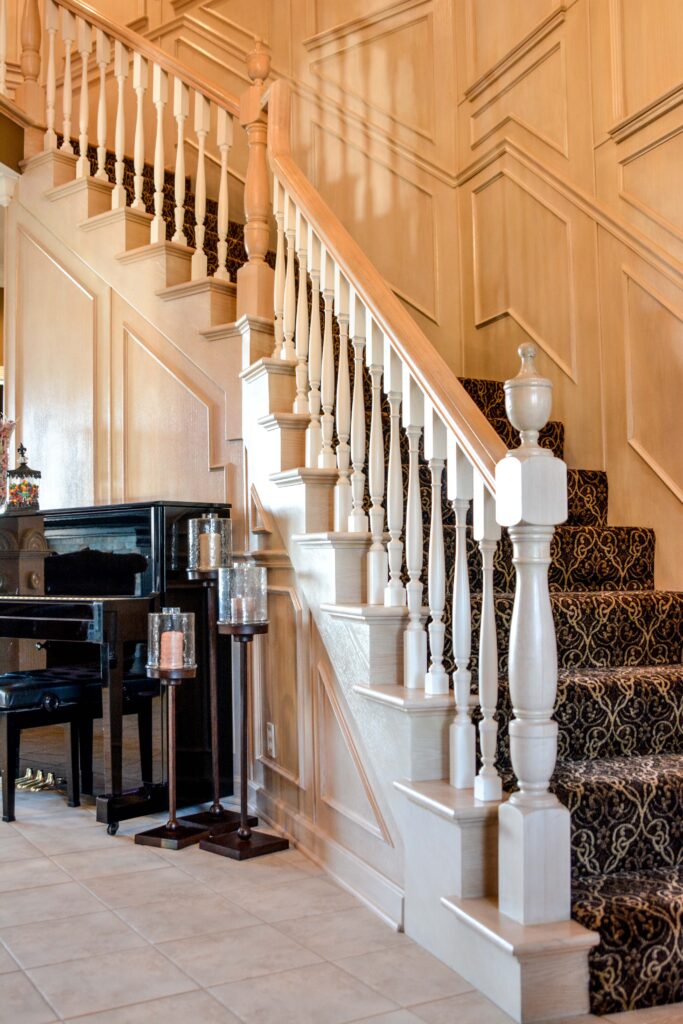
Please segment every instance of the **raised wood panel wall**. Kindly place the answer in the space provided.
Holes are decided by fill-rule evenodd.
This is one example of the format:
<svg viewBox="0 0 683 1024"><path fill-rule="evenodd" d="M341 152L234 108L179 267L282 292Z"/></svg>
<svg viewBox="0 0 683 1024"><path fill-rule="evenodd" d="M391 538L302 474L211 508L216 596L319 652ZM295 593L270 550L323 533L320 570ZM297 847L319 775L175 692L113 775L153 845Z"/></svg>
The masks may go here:
<svg viewBox="0 0 683 1024"><path fill-rule="evenodd" d="M683 286L683 192L675 185L683 151L683 76L678 58L683 42L683 11L676 0L303 0L177 0L172 19L160 17L149 29L150 37L237 93L246 82L244 59L255 38L264 37L272 48L274 74L288 77L295 84L294 136L299 161L456 372L504 378L516 371L518 343L532 338L541 350L540 365L555 384L555 416L565 421L569 465L610 470L610 521L655 526L658 532L657 583L683 587L683 528L679 498L683 482L669 452L677 424L662 424L646 443L631 436L633 396L643 389L613 385L626 363L640 373L662 324L654 304L633 316L617 305L610 288L621 272L610 261L626 251L640 277L658 276L658 295ZM649 398L661 410L672 409L683 386L680 364L683 325L674 317L660 343L670 371L660 377L664 393ZM232 164L239 179L244 154L236 150ZM634 475L643 482L636 496L627 483Z"/></svg>

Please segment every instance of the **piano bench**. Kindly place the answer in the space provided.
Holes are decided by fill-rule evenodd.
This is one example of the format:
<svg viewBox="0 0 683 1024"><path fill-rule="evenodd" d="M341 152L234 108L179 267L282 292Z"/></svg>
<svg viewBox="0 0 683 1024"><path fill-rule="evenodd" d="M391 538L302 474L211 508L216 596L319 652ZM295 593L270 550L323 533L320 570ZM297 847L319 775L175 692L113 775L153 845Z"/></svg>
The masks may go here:
<svg viewBox="0 0 683 1024"><path fill-rule="evenodd" d="M19 769L20 738L21 730L66 724L67 802L69 806L79 806L81 792L92 792L93 721L102 716L102 682L98 668L80 665L0 674L0 771L2 775L2 820L8 822L15 821L15 784ZM137 673L124 678L123 714L137 714L141 765L143 782L152 781L152 700L158 693L158 684Z"/></svg>

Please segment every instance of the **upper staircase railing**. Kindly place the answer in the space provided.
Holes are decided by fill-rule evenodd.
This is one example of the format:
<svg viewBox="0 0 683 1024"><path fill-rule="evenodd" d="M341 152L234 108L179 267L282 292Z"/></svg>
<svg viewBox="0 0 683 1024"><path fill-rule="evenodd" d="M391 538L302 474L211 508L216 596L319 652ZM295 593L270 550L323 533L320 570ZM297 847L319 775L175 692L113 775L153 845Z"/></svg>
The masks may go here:
<svg viewBox="0 0 683 1024"><path fill-rule="evenodd" d="M168 104L175 122L174 230L171 242L185 246L189 243L184 230L186 177L185 158L185 123L190 116L197 145L194 223L195 250L192 257L191 274L193 280L207 277L207 257L204 246L206 207L206 143L213 124L220 157L220 170L217 217L218 263L214 277L228 281L228 156L233 140L233 120L239 113L239 101L139 35L114 22L81 0L45 0L43 13L47 56L43 109L33 111L45 125L43 148L47 151L59 149L62 154L73 155L76 118L78 129L77 178L88 178L92 172L88 156L90 109L89 73L94 64L99 75L96 126L97 168L93 177L108 182L105 166L107 147L113 142L115 154L114 186L111 197L112 209L122 209L129 203L124 183L126 89L134 90L136 111L133 150L134 177L132 209L150 220L150 243L167 241L163 209L167 149L164 130ZM145 105L150 98L155 110L153 217L147 213L143 194L145 155ZM37 83L40 72L40 19L37 0L26 0L22 22L22 42L30 47L32 80ZM0 0L0 69L6 66L6 4ZM107 108L106 77L112 63L116 87L116 104L113 118ZM80 92L77 116L73 110L73 57L80 57ZM57 112L57 38L63 46L63 72L61 86L61 111Z"/></svg>

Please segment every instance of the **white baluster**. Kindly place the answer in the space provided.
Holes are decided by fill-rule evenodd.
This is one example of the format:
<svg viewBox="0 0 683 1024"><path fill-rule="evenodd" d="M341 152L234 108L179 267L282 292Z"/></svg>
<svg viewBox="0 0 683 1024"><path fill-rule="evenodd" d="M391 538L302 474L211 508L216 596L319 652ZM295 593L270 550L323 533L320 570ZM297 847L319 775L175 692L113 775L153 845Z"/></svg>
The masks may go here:
<svg viewBox="0 0 683 1024"><path fill-rule="evenodd" d="M308 372L307 365L309 336L307 246L308 242L308 224L298 209L296 215L296 244L299 272L296 314L295 346L297 363L296 372L296 396L294 406L294 413L309 413L308 388Z"/></svg>
<svg viewBox="0 0 683 1024"><path fill-rule="evenodd" d="M122 208L126 206L127 197L123 183L124 179L125 113L125 84L129 71L130 54L124 45L116 39L114 46L114 72L117 84L117 106L115 128L115 184L112 194L112 209Z"/></svg>
<svg viewBox="0 0 683 1024"><path fill-rule="evenodd" d="M55 130L56 116L55 112L56 102L56 73L55 54L56 36L58 29L58 9L54 0L45 0L44 16L45 26L48 36L48 55L46 75L46 131L44 141L44 147L45 151L57 148L57 135ZM2 71L2 43L1 39L2 29L0 24L0 75ZM0 11L0 23L3 19ZM4 0L0 1L4 6ZM0 86L0 92L4 91Z"/></svg>
<svg viewBox="0 0 683 1024"><path fill-rule="evenodd" d="M0 95L8 95L7 88L7 7L6 0L0 0Z"/></svg>
<svg viewBox="0 0 683 1024"><path fill-rule="evenodd" d="M227 241L229 226L229 191L228 156L233 140L233 118L220 106L217 111L217 143L220 154L220 179L217 218L217 231L218 237L217 252L218 266L214 276L221 280L229 280L229 272L227 268L227 258L228 246Z"/></svg>
<svg viewBox="0 0 683 1024"><path fill-rule="evenodd" d="M184 202L186 189L185 172L185 158L184 125L189 113L189 89L180 79L174 78L174 113L177 129L177 141L174 186L175 207L174 212L175 229L171 240L176 244L188 245L184 231L184 217L185 213Z"/></svg>
<svg viewBox="0 0 683 1024"><path fill-rule="evenodd" d="M145 211L145 206L143 199L143 177L145 153L143 104L148 82L148 64L146 59L136 52L133 55L133 85L136 96L136 120L134 144L134 198L131 208Z"/></svg>
<svg viewBox="0 0 683 1024"><path fill-rule="evenodd" d="M501 530L495 519L495 502L479 473L475 472L473 492L473 534L478 543L482 559L482 603L479 648L479 701L483 717L479 725L479 731L482 766L475 780L474 792L475 798L485 801L500 800L502 795L501 779L495 767L497 734L498 728L495 716L498 698L498 656L493 587L493 560L501 534Z"/></svg>
<svg viewBox="0 0 683 1024"><path fill-rule="evenodd" d="M273 180L274 191L273 196L273 208L277 227L276 262L274 276L274 303L275 321L274 325L275 347L273 353L273 358L285 358L284 339L285 276L286 272L285 240L284 229L284 190L275 176Z"/></svg>
<svg viewBox="0 0 683 1024"><path fill-rule="evenodd" d="M321 395L320 391L322 350L320 316L320 287L321 249L319 240L309 224L308 231L307 250L311 283L311 311L309 332L308 367L310 389L308 395L309 403L310 421L306 434L306 467L317 467L322 448L321 415Z"/></svg>
<svg viewBox="0 0 683 1024"><path fill-rule="evenodd" d="M296 210L294 204L284 191L283 193L284 199L284 230L287 246L287 254L284 293L283 346L281 355L283 359L296 360L296 353L294 345L294 337L296 322L295 258L296 240Z"/></svg>
<svg viewBox="0 0 683 1024"><path fill-rule="evenodd" d="M428 563L428 599L430 611L429 640L431 660L425 679L425 692L431 695L449 693L449 680L443 665L443 655L445 632L443 617L445 609L445 557L442 515L442 478L447 452L447 439L445 425L431 404L425 402L425 422L424 453L429 465L431 478L431 514Z"/></svg>
<svg viewBox="0 0 683 1024"><path fill-rule="evenodd" d="M200 92L195 92L194 127L197 137L198 149L195 194L195 251L192 256L191 267L191 280L206 278L208 273L208 265L207 256L204 250L206 205L206 181L205 156L206 138L210 129L210 102Z"/></svg>
<svg viewBox="0 0 683 1024"><path fill-rule="evenodd" d="M321 421L322 445L318 464L320 468L335 468L337 464L332 444L334 425L333 411L334 407L334 392L335 386L334 369L333 331L332 326L334 295L334 281L335 269L333 260L325 248L321 244L321 285L324 302L324 324L321 381L321 390L322 412Z"/></svg>
<svg viewBox="0 0 683 1024"><path fill-rule="evenodd" d="M154 159L154 217L151 223L150 232L150 243L157 243L166 241L166 227L163 215L165 166L164 117L166 104L168 100L168 74L159 64L154 64L152 78L152 94L153 102L156 112L156 133Z"/></svg>
<svg viewBox="0 0 683 1024"><path fill-rule="evenodd" d="M371 381L371 418L368 461L368 481L371 504L369 516L371 537L372 541L367 560L367 600L370 605L383 605L388 575L387 553L384 543L384 513L383 504L385 480L385 470L381 392L385 342L384 335L367 310L366 313L366 361Z"/></svg>
<svg viewBox="0 0 683 1024"><path fill-rule="evenodd" d="M96 178L107 181L108 175L105 167L107 139L106 70L112 55L109 38L99 29L96 32L96 61L99 71L99 86L97 124L97 167Z"/></svg>
<svg viewBox="0 0 683 1024"><path fill-rule="evenodd" d="M507 528L512 541L516 580L509 649L509 685L514 718L510 724L510 753L519 788L499 810L499 906L502 913L525 925L564 920L570 917L570 813L548 789L557 756L558 725L553 716L557 687L557 647L548 584L551 542L555 525L567 519L566 464L538 445L538 433L550 417L552 402L552 382L538 375L534 364L535 346L521 345L522 368L518 376L505 384L506 410L513 425L520 431L521 444L496 466L496 519Z"/></svg>
<svg viewBox="0 0 683 1024"><path fill-rule="evenodd" d="M401 579L403 545L400 539L403 526L403 507L404 501L399 428L400 422L400 409L403 390L402 367L401 362L391 345L389 338L385 336L384 349L384 390L390 406L390 439L387 481L387 523L390 539L387 545L388 563L390 578L384 592L384 605L389 606L402 606L406 604L406 591Z"/></svg>
<svg viewBox="0 0 683 1024"><path fill-rule="evenodd" d="M350 448L349 444L351 412L351 393L350 389L348 332L349 328L349 284L337 266L335 272L335 309L339 330L339 355L336 396L337 466L339 473L334 496L334 531L344 531L348 529L348 522L352 503L350 481Z"/></svg>
<svg viewBox="0 0 683 1024"><path fill-rule="evenodd" d="M78 49L81 60L81 79L79 113L79 156L76 167L76 176L80 178L90 176L90 165L88 157L89 86L88 77L88 71L89 59L92 47L92 33L91 26L81 18L77 18Z"/></svg>
<svg viewBox="0 0 683 1024"><path fill-rule="evenodd" d="M71 143L72 115L72 71L71 67L73 46L76 40L76 20L73 14L61 7L61 27L64 50L64 69L62 93L63 125L63 140L60 148L64 153L73 154L73 147Z"/></svg>
<svg viewBox="0 0 683 1024"><path fill-rule="evenodd" d="M449 433L447 454L448 466L447 483L448 493L455 515L456 545L453 592L452 635L453 652L456 668L453 676L456 710L456 717L450 728L450 784L456 788L465 789L473 788L476 769L476 739L475 728L470 717L470 688L471 674L469 667L471 652L471 610L467 552L466 520L473 491L473 476L471 464L453 436Z"/></svg>
<svg viewBox="0 0 683 1024"><path fill-rule="evenodd" d="M406 513L406 566L409 578L406 590L409 620L404 635L404 687L412 689L423 689L427 665L427 637L425 629L421 622L421 612L423 588L421 577L423 554L423 530L419 470L419 444L424 418L424 403L422 394L407 368L403 365L403 393L402 418L409 444L409 465Z"/></svg>
<svg viewBox="0 0 683 1024"><path fill-rule="evenodd" d="M353 507L348 518L348 531L358 533L368 533L368 518L363 509L365 482L366 429L364 391L364 359L366 323L366 309L356 294L351 290L349 329L352 342L354 358L354 373L351 414L351 461L353 468L351 476L351 486Z"/></svg>

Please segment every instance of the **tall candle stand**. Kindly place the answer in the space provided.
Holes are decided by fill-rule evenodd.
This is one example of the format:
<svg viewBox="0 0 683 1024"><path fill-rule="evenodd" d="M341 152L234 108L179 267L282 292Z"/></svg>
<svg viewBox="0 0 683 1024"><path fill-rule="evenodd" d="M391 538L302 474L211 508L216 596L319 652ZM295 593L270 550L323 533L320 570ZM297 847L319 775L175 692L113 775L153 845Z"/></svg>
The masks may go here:
<svg viewBox="0 0 683 1024"><path fill-rule="evenodd" d="M200 841L200 849L238 860L244 860L288 849L289 843L287 839L252 830L248 812L248 687L247 682L248 660L248 646L253 640L254 635L267 633L268 623L218 623L218 632L222 635L230 635L238 645L240 652L241 735L240 768L240 823L237 831L204 837Z"/></svg>
<svg viewBox="0 0 683 1024"><path fill-rule="evenodd" d="M194 655L194 614L181 612L178 608L164 608L161 613L149 614L148 662L146 672L148 678L156 678L167 688L168 696L167 722L168 734L168 774L169 818L165 824L135 835L135 844L178 850L198 842L204 833L201 828L181 823L177 818L176 789L176 724L175 689L184 679L196 678L196 665Z"/></svg>
<svg viewBox="0 0 683 1024"><path fill-rule="evenodd" d="M180 818L182 822L209 830L214 834L236 830L240 824L240 813L224 808L220 801L220 780L218 716L217 667L217 589L218 567L211 569L189 569L187 573L188 579L202 581L206 594L209 650L208 651L208 663L213 794L213 802L209 810L199 812ZM249 819L249 825L258 825L258 818L252 815Z"/></svg>

